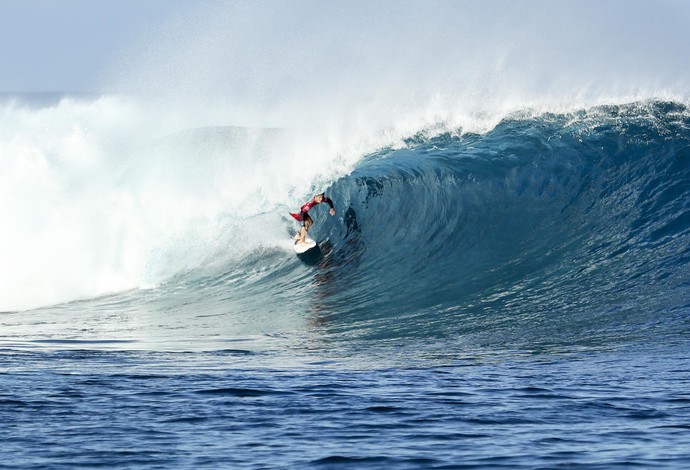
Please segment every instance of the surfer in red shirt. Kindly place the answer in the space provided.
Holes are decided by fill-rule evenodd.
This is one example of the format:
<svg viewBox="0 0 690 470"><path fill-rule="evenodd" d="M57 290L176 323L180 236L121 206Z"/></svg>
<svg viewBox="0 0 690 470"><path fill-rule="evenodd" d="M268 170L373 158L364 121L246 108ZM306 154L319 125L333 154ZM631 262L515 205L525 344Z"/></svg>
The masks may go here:
<svg viewBox="0 0 690 470"><path fill-rule="evenodd" d="M315 196L308 202L301 206L300 213L290 213L290 215L298 221L303 223L302 227L295 243L305 243L305 240L308 230L313 223L313 219L309 216L308 212L312 207L323 202L329 204L330 208L329 212L332 217L336 214L332 200L325 195L325 193L320 193Z"/></svg>

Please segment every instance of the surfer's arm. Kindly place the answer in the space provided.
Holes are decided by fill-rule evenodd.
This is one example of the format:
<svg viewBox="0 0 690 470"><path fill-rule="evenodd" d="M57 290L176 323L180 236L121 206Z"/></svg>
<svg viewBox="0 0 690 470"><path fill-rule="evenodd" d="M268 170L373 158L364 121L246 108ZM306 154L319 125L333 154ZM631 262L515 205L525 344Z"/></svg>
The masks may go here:
<svg viewBox="0 0 690 470"><path fill-rule="evenodd" d="M330 214L333 215L335 214L335 210L333 202L330 198L324 196L323 202L327 203L330 207Z"/></svg>

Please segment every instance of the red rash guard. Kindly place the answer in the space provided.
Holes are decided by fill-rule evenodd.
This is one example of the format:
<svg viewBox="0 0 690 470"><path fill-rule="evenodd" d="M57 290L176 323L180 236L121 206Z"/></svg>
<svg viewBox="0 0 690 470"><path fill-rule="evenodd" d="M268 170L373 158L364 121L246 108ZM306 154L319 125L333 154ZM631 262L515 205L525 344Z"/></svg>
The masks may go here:
<svg viewBox="0 0 690 470"><path fill-rule="evenodd" d="M291 213L289 214L298 221L301 222L303 221L305 216L309 210L319 203L316 202L316 195L309 201L301 206L300 212L299 214ZM323 198L322 203L328 203L332 210L334 207L332 200L324 195Z"/></svg>

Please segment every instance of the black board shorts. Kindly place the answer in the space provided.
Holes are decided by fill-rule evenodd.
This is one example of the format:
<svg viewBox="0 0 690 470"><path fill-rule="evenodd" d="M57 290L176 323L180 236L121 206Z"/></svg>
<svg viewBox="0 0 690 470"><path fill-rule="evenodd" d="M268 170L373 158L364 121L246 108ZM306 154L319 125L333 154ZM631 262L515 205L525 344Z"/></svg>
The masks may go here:
<svg viewBox="0 0 690 470"><path fill-rule="evenodd" d="M308 212L301 211L300 214L300 218L303 223L303 227L307 221L310 221L312 223L313 223L313 219L309 216Z"/></svg>

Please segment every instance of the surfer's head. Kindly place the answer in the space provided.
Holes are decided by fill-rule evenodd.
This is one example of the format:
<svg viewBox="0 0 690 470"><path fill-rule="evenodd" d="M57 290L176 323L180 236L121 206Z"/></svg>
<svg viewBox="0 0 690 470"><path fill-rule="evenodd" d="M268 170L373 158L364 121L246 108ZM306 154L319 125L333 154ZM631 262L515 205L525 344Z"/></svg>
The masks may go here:
<svg viewBox="0 0 690 470"><path fill-rule="evenodd" d="M317 203L321 203L324 199L325 197L325 193L320 193L315 196L315 200Z"/></svg>

